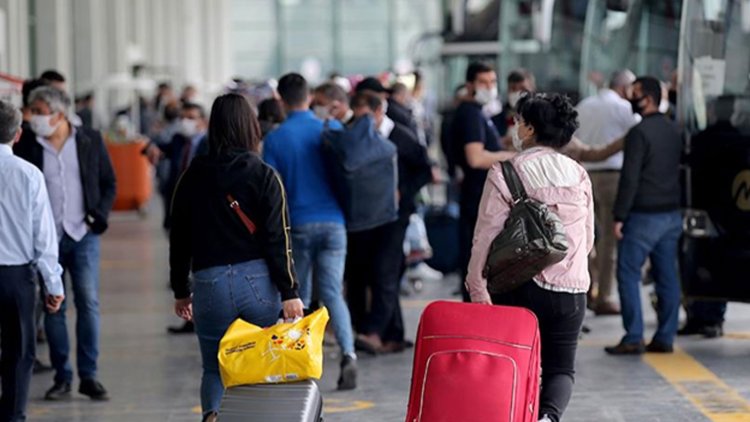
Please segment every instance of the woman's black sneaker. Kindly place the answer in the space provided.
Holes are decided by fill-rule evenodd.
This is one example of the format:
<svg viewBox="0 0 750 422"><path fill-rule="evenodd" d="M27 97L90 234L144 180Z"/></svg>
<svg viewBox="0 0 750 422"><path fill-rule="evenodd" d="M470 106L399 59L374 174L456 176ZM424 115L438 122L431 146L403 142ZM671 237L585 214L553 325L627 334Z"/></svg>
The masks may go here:
<svg viewBox="0 0 750 422"><path fill-rule="evenodd" d="M87 380L82 380L79 389L79 393L90 397L92 400L103 401L110 400L107 392L101 383L93 379L85 379Z"/></svg>
<svg viewBox="0 0 750 422"><path fill-rule="evenodd" d="M356 388L357 382L357 366L356 359L348 355L344 355L341 364L341 370L340 377L338 381L338 390L341 391L348 390L352 390Z"/></svg>

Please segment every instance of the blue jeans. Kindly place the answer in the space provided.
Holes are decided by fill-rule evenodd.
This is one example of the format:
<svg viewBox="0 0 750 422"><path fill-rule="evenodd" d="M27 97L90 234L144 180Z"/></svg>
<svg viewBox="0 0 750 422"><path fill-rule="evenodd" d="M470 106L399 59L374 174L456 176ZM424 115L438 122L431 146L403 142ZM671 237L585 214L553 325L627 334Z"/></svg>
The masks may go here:
<svg viewBox="0 0 750 422"><path fill-rule="evenodd" d="M201 403L204 415L210 412L218 412L224 390L220 375L217 355L220 341L230 325L238 318L262 327L273 325L278 319L282 308L280 293L272 282L265 261L255 260L234 265L213 267L195 272L192 276L193 308L195 327L202 357L203 369L201 388Z"/></svg>
<svg viewBox="0 0 750 422"><path fill-rule="evenodd" d="M658 299L658 329L653 339L664 344L672 345L677 330L681 293L677 265L678 242L682 232L682 219L680 211L665 213L632 213L624 223L623 238L618 245L618 263L617 274L623 321L626 333L623 343L637 343L643 341L644 327L642 315L640 290L642 270L647 258L651 259L652 271L655 282L655 289Z"/></svg>
<svg viewBox="0 0 750 422"><path fill-rule="evenodd" d="M65 235L59 245L59 261L65 272L69 273L77 316L76 323L76 352L79 379L95 379L97 372L97 362L99 351L99 285L100 263L100 237L90 232L78 242ZM66 299L62 302L59 312L45 315L45 330L49 346L50 359L55 372L55 383L72 383L73 373L69 358L70 346L66 321L66 311L71 291L66 288Z"/></svg>
<svg viewBox="0 0 750 422"><path fill-rule="evenodd" d="M342 224L328 223L298 225L292 229L293 249L296 270L300 284L300 295L306 307L310 305L314 281L318 288L318 292L321 300L329 310L331 321L337 340L344 354L354 354L354 341L350 314L343 295L343 279L346 260L347 242L346 228Z"/></svg>

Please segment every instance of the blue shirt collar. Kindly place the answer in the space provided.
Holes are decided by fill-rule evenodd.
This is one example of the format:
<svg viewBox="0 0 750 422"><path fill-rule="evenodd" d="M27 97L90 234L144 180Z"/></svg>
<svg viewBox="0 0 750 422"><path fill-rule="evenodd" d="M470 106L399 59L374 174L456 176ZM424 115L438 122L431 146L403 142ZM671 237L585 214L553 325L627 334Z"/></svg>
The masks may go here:
<svg viewBox="0 0 750 422"><path fill-rule="evenodd" d="M314 117L314 115L313 111L309 110L305 110L303 111L292 111L287 114L287 118L300 117Z"/></svg>

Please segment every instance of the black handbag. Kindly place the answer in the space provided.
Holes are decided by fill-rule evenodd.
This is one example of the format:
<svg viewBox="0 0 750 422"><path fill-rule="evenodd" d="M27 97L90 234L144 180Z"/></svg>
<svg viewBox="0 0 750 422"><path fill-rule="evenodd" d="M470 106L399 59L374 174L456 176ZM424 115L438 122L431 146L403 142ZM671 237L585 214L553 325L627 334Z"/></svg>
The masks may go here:
<svg viewBox="0 0 750 422"><path fill-rule="evenodd" d="M488 293L495 294L508 292L531 280L546 268L564 259L568 250L568 244L563 225L559 217L544 204L529 197L512 163L507 161L501 163L505 181L513 197L513 204L508 218L502 231L492 242L483 275L487 280Z"/></svg>

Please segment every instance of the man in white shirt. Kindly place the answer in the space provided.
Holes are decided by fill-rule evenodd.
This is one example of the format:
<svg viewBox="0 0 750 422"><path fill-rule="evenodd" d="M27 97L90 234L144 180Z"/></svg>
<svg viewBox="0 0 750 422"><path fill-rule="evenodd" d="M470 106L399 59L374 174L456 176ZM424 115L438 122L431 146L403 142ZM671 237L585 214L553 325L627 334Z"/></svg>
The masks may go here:
<svg viewBox="0 0 750 422"><path fill-rule="evenodd" d="M56 228L42 172L26 161L13 155L12 145L20 139L22 115L19 110L7 102L0 101L0 335L2 353L0 357L0 377L2 381L2 394L0 398L0 421L25 421L25 412L35 355L36 330L35 326L36 272L41 273L46 290L45 306L50 313L57 312L64 298L61 267L58 263L58 249Z"/></svg>
<svg viewBox="0 0 750 422"><path fill-rule="evenodd" d="M595 251L590 260L590 270L592 278L592 288L589 294L591 307L597 315L610 315L619 314L619 307L611 299L615 278L616 240L614 236L613 208L617 192L620 170L624 159L621 152L602 162L584 164L591 178L596 209L597 239ZM627 94L636 78L632 72L626 69L618 71L613 74L608 88L603 89L596 95L585 99L577 105L580 127L574 136L590 147L601 147L623 137L641 119L633 111L631 104L627 99Z"/></svg>

